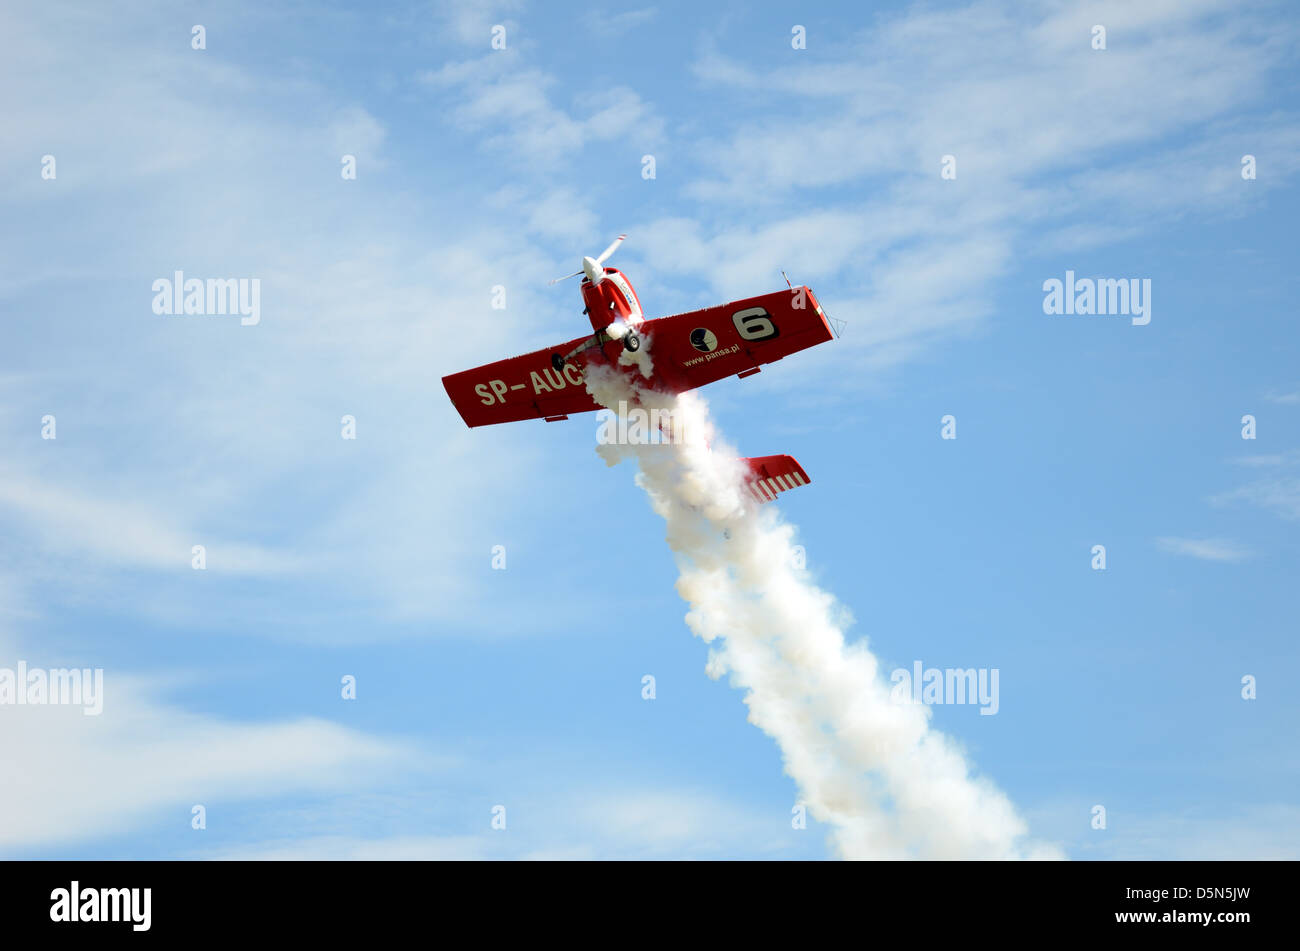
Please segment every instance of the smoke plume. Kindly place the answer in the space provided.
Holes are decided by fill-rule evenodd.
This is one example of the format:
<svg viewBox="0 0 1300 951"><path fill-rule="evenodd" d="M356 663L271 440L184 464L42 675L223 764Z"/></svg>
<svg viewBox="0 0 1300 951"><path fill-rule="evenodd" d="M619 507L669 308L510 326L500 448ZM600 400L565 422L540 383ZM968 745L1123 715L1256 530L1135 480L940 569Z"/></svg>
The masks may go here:
<svg viewBox="0 0 1300 951"><path fill-rule="evenodd" d="M747 471L735 452L716 438L704 400L692 392L669 397L610 367L593 365L586 369L587 388L597 402L613 410L621 405L663 411L671 421L663 426L666 439L683 432L690 438L670 445L600 445L598 451L610 466L632 456L639 464L637 481L667 525L667 539L680 569L676 589L689 606L685 622L710 648L706 672L743 690L750 721L775 740L809 814L832 829L833 848L845 859L1059 858L1056 850L1027 840L1027 827L1005 795L986 780L974 776L960 748L930 726L927 706L894 701L878 662L863 642L847 644L843 633L851 619L831 595L813 584L794 556L794 530L772 505L756 506L741 487Z"/></svg>

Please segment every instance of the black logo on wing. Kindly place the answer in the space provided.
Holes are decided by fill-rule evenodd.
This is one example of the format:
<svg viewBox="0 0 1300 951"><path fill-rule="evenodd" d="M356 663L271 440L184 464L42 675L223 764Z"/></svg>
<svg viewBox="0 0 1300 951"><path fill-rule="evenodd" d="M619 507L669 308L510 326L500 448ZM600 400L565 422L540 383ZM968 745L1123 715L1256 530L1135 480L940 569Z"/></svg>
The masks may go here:
<svg viewBox="0 0 1300 951"><path fill-rule="evenodd" d="M690 341L693 347L699 351L705 353L709 353L716 349L717 345L717 340L715 335L711 331L706 328L697 328L690 333Z"/></svg>

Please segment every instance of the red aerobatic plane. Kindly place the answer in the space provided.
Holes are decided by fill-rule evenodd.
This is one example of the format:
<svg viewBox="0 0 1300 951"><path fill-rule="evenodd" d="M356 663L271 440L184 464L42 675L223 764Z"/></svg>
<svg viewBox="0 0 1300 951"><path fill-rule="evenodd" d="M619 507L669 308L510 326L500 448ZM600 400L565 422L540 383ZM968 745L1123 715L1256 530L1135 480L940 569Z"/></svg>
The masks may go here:
<svg viewBox="0 0 1300 951"><path fill-rule="evenodd" d="M442 381L453 404L469 427L528 419L563 420L571 414L602 409L585 388L583 368L591 362L617 367L621 351L636 352L645 340L652 341L653 373L649 386L674 395L732 375L742 378L760 372L760 366L834 338L830 326L811 289L804 286L667 317L646 320L637 295L624 274L604 264L627 236L621 234L598 258L583 257L581 270L556 281L583 275L581 290L594 333L590 336L444 377ZM745 485L756 502L771 501L781 492L810 482L805 470L788 454L745 459L753 478Z"/></svg>

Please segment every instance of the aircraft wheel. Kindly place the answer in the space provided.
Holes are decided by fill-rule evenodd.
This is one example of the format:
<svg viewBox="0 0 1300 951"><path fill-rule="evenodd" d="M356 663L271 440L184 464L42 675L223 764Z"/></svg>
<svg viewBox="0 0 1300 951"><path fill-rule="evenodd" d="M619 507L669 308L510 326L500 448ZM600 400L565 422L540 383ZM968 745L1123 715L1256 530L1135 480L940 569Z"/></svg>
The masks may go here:
<svg viewBox="0 0 1300 951"><path fill-rule="evenodd" d="M551 359L552 368L557 372L562 372L566 362L564 356L559 353L553 353Z"/></svg>
<svg viewBox="0 0 1300 951"><path fill-rule="evenodd" d="M631 352L636 352L640 346L640 340L637 334L629 332L623 337L623 345L625 350Z"/></svg>

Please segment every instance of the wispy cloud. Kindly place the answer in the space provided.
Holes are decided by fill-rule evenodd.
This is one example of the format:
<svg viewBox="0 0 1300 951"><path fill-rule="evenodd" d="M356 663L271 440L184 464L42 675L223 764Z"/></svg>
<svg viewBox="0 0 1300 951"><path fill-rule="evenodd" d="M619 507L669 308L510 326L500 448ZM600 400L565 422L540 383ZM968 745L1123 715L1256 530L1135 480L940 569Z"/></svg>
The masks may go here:
<svg viewBox="0 0 1300 951"><path fill-rule="evenodd" d="M696 174L685 189L700 202L693 232L668 219L651 224L648 260L657 270L706 274L715 292L780 284L779 266L814 285L835 315L850 322L841 347L784 373L785 384L797 387L808 373L826 377L824 362L894 364L937 342L970 332L993 314L992 282L1028 256L1052 255L1133 237L1179 215L1233 214L1261 194L1244 190L1232 157L1253 106L1265 100L1287 44L1264 41L1274 28L1293 35L1295 27L1264 14L1221 21L1219 5L1208 1L1189 4L1106 5L1103 12L1047 7L1026 28L1024 7L985 1L936 11L915 6L882 15L870 29L816 39L817 53L785 50L757 68L723 34L705 43L693 71L708 96L738 106L693 145ZM1252 123L1251 141L1292 168L1300 164L1300 129L1292 122ZM813 236L800 227L830 201L848 225L827 221ZM1124 42L1102 52L1090 49L1090 28L1099 21ZM957 178L941 180L941 160L954 156ZM862 375L844 373L837 386L852 389ZM743 106L757 97L768 107L757 114Z"/></svg>
<svg viewBox="0 0 1300 951"><path fill-rule="evenodd" d="M189 825L192 806L227 801L266 798L285 793L359 788L392 774L414 754L402 745L316 718L301 717L276 721L247 722L191 712L160 697L163 685L105 670L103 713L88 718L75 706L0 706L0 760L11 765L0 788L0 851L13 853L21 849L115 836L167 813L181 829ZM5 644L4 663L12 666L13 648Z"/></svg>
<svg viewBox="0 0 1300 951"><path fill-rule="evenodd" d="M661 137L663 124L653 108L628 86L618 85L600 90L600 95L578 99L572 112L553 103L550 91L556 87L555 77L541 69L521 66L521 54L510 49L424 72L420 79L437 98L450 104L446 115L458 129L481 135L483 145L515 163L531 168L554 165L578 153L591 142L612 143L629 138L628 154L632 163Z"/></svg>
<svg viewBox="0 0 1300 951"><path fill-rule="evenodd" d="M1232 541L1220 539L1201 539L1170 537L1157 538L1157 545L1161 550L1174 554L1187 556L1203 560L1225 562L1241 561L1250 555L1249 550Z"/></svg>
<svg viewBox="0 0 1300 951"><path fill-rule="evenodd" d="M440 0L435 5L435 13L440 21L460 43L468 46L481 45L484 49L489 48L492 26L503 25L507 31L507 43L518 27L518 22L507 16L521 10L526 4L521 0Z"/></svg>
<svg viewBox="0 0 1300 951"><path fill-rule="evenodd" d="M1258 454L1239 457L1232 460L1235 464L1255 469L1272 470L1267 476L1234 489L1219 493L1209 499L1212 504L1220 505L1243 502L1269 510L1287 519L1300 519L1300 475L1295 474L1300 465L1300 450L1292 449L1280 453Z"/></svg>
<svg viewBox="0 0 1300 951"><path fill-rule="evenodd" d="M657 10L651 6L617 13L606 13L581 21L590 24L591 30L598 35L606 38L620 36L653 20L657 14Z"/></svg>
<svg viewBox="0 0 1300 951"><path fill-rule="evenodd" d="M1295 459L1300 457L1291 452L1290 454L1257 454L1233 458L1229 461L1235 465L1256 468L1265 468L1282 466Z"/></svg>
<svg viewBox="0 0 1300 951"><path fill-rule="evenodd" d="M33 219L34 234L0 236L0 293L17 313L50 288L98 287L95 310L71 303L62 319L33 322L6 345L16 370L0 373L0 437L5 443L0 518L33 556L11 566L16 589L41 579L65 592L89 584L120 589L123 573L189 569L192 545L206 546L209 573L292 580L326 598L355 598L387 617L485 616L477 602L490 543L466 493L492 492L502 521L528 502L507 490L513 473L531 462L539 434L518 431L507 447L469 434L446 400L439 375L550 342L573 307L544 286L564 265L534 242L561 241L576 259L580 232L596 231L596 219L580 193L530 181L494 209L515 227L498 229L483 215L481 198L435 190L416 199L383 186L388 126L358 103L306 81L276 87L277 108L265 108L266 85L247 68L136 32L127 22L89 12L68 27L78 42L49 42L56 21L29 8L3 14L21 42L0 70L47 77L32 87L52 105L12 112L0 150L1 181L0 200L27 201L31 155L52 147L60 156L59 175L42 194L48 213ZM262 281L263 321L246 329L210 318L162 318L151 313L151 280L179 268L197 277L246 275ZM194 591L154 583L137 605L185 607ZM187 148L173 162L156 144L200 142L220 128L222 148ZM303 224L304 208L322 220L348 221L346 239ZM58 440L41 440L39 422L46 412L58 417ZM345 181L338 172L342 153L358 157L358 179ZM319 598L277 598L276 612L301 610ZM508 308L491 308L493 286L509 284ZM58 224L75 205L78 228L57 238ZM357 419L357 440L340 439L343 414ZM226 589L217 600L231 611L248 592ZM430 232L428 221L459 220L455 233ZM485 555L469 560L457 539L467 535ZM46 145L50 115L61 114L57 141ZM98 76L93 89L77 85L80 68ZM46 555L78 570L46 571Z"/></svg>
<svg viewBox="0 0 1300 951"><path fill-rule="evenodd" d="M1256 481L1233 490L1218 494L1211 499L1212 503L1221 504L1242 501L1272 511L1286 519L1293 520L1300 519L1300 477L1279 477Z"/></svg>
<svg viewBox="0 0 1300 951"><path fill-rule="evenodd" d="M1109 153L1120 146L1149 148L1164 134L1190 123L1227 115L1234 105L1262 90L1283 47L1260 47L1260 39L1276 25L1271 17L1236 19L1209 31L1218 14L1214 3L1109 8L1108 29L1125 38L1125 50L1092 51L1088 42L1097 11L1044 12L1026 34L1025 11L1011 4L987 2L930 12L914 8L882 19L874 29L827 40L814 65L801 60L796 52L760 71L709 49L696 73L711 84L732 84L802 102L808 109L801 115L742 122L735 134L717 141L709 155L723 182L737 186L736 197L768 190L840 184L878 174L938 176L939 158L947 152L958 156L959 183L966 174L990 188L1050 169L1056 178L1085 168L1092 181L1124 182L1128 172L1109 168Z"/></svg>
<svg viewBox="0 0 1300 951"><path fill-rule="evenodd" d="M210 552L212 570L239 574L273 575L300 570L304 561L301 552L277 552L258 545L223 539L213 531L184 526L184 517L169 519L147 505L132 499L85 496L76 490L45 484L11 471L0 476L0 514L6 511L33 532L46 550L78 553L122 567L141 567L160 570L190 569L194 545L200 544Z"/></svg>
<svg viewBox="0 0 1300 951"><path fill-rule="evenodd" d="M1080 841L1075 855L1125 861L1159 858L1186 861L1283 861L1300 859L1300 808L1290 803L1250 804L1229 810L1224 814L1209 814L1202 810L1132 816L1123 828L1116 828Z"/></svg>
<svg viewBox="0 0 1300 951"><path fill-rule="evenodd" d="M1300 805L1277 801L1245 802L1231 806L1211 807L1201 804L1188 808L1144 809L1135 803L1110 811L1108 828L1095 829L1078 817L1089 816L1092 800L1044 804L1029 815L1035 825L1051 831L1067 843L1071 856L1082 860L1137 861L1157 859L1184 861L1283 861L1300 859Z"/></svg>
<svg viewBox="0 0 1300 951"><path fill-rule="evenodd" d="M705 791L668 786L663 788L578 788L564 798L532 797L506 808L506 829L489 829L489 802L485 799L478 830L471 831L455 825L440 834L409 833L366 837L344 830L312 834L286 834L273 841L250 841L232 848L198 854L205 858L269 860L462 860L497 859L549 860L630 859L713 859L739 855L776 858L800 855L815 841L816 830L792 830L788 811L777 807L768 812ZM316 818L316 825L328 820L328 814Z"/></svg>
<svg viewBox="0 0 1300 951"><path fill-rule="evenodd" d="M1284 405L1295 405L1300 404L1300 390L1285 392L1275 390L1265 394L1265 399L1272 403Z"/></svg>

